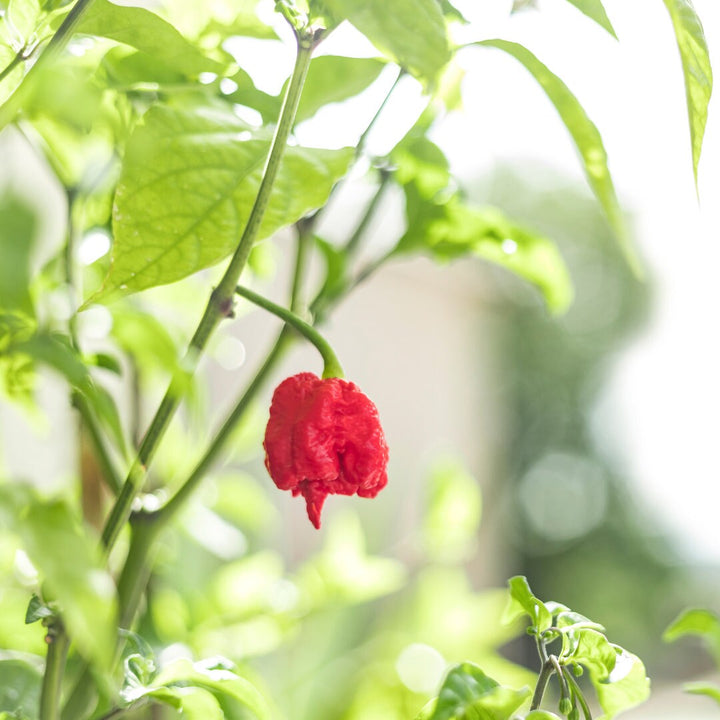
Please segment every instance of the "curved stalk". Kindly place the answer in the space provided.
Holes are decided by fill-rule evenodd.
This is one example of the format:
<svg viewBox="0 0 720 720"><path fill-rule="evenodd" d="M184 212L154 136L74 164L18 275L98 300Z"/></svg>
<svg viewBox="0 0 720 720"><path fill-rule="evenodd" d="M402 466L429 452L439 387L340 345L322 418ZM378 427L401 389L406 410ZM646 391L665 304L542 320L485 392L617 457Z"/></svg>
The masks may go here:
<svg viewBox="0 0 720 720"><path fill-rule="evenodd" d="M238 286L235 290L237 294L280 318L315 346L323 359L324 365L323 378L344 377L341 365L334 351L329 343L315 328L287 309L242 286Z"/></svg>

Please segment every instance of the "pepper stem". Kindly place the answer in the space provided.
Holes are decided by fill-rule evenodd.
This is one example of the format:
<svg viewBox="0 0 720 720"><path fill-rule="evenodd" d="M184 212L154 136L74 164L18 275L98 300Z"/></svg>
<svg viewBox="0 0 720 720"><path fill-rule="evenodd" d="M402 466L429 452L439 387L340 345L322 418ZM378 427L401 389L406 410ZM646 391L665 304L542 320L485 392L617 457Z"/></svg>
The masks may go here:
<svg viewBox="0 0 720 720"><path fill-rule="evenodd" d="M324 364L322 379L337 377L344 378L344 373L337 357L329 343L316 329L289 310L242 286L237 286L235 290L237 294L280 318L313 344L322 357Z"/></svg>

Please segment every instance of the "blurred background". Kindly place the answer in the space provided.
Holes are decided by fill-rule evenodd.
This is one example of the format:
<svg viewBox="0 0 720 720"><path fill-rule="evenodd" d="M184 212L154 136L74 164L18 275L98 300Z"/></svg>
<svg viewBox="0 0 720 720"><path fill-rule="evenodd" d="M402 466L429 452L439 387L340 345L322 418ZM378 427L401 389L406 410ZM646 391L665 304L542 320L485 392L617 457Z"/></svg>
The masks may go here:
<svg viewBox="0 0 720 720"><path fill-rule="evenodd" d="M566 315L550 316L537 292L500 269L470 259L439 266L423 259L392 263L360 287L330 318L325 328L349 375L377 403L391 450L390 485L374 502L331 496L318 534L306 520L300 501L276 492L262 467L261 444L271 387L240 431L225 462L205 484L201 499L162 548L140 632L164 650L164 657L222 655L240 663L266 687L284 716L296 718L411 718L435 692L449 663L470 659L506 683L530 681L521 666L535 667L534 647L517 627L500 626L507 577L524 573L538 597L557 600L606 625L610 639L642 657L653 680L653 699L628 715L639 718L711 718L719 712L708 699L683 696L680 684L712 673L712 664L698 643L662 644L662 630L688 604L720 609L716 437L720 354L714 335L720 288L714 277L720 253L720 113L713 99L696 189L693 179L681 67L666 9L657 0L605 0L619 43L561 0L541 0L512 15L510 0L457 0L478 37L501 37L525 43L568 84L602 132L618 193L646 269L643 280L632 274L586 184L570 138L544 94L520 65L500 54L464 51L463 112L451 113L433 134L474 203L494 206L557 242L571 272L576 298ZM195 396L184 423L176 423L158 460L158 478L178 479L193 461L206 416L218 418L261 361L276 329L261 313L244 309L238 321L223 328L204 370L209 389ZM59 489L71 481L79 457L62 384L48 375L39 386L42 418L7 404L0 405L3 473ZM40 243L50 256L63 240L64 197L21 136L8 130L0 138L0 187L12 180L36 211ZM374 86L352 101L326 109L298 129L299 141L337 147L353 144L393 79L383 74ZM0 549L8 579L0 594L0 646L42 653L42 629L16 623L27 602L22 561L9 541ZM194 322L195 299L213 273L145 293L174 337L184 337ZM420 88L408 77L388 113L397 120L371 135L370 150L380 155L404 133L420 111ZM287 284L292 237L282 233L257 258L258 288L280 297ZM320 231L330 241L358 213L372 191L358 179L338 196ZM372 257L402 234L401 198L387 193L381 220L371 227L365 253ZM695 0L715 66L720 68L720 5L714 0ZM277 93L289 69L257 54L257 68L246 67L260 89ZM97 307L82 320L88 341L103 347L113 319ZM276 380L300 370L320 371L314 352L300 348L288 357ZM162 389L158 371L143 389L145 415ZM364 42L351 35L330 38L322 52L335 52ZM38 438L48 439L43 453L27 453Z"/></svg>

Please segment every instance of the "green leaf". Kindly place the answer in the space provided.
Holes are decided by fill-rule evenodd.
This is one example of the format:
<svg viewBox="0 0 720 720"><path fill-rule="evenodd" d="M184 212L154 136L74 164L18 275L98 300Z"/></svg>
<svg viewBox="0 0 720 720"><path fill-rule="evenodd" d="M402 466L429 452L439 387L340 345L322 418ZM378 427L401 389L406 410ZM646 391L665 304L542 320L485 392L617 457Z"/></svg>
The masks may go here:
<svg viewBox="0 0 720 720"><path fill-rule="evenodd" d="M269 709L266 700L253 684L230 670L227 662L209 661L203 661L193 664L186 660L179 660L166 668L155 679L155 686L169 686L177 684L188 684L238 701L248 708L258 720L263 720L269 717Z"/></svg>
<svg viewBox="0 0 720 720"><path fill-rule="evenodd" d="M499 49L514 57L523 64L541 86L555 107L568 130L580 154L589 184L600 203L629 264L638 275L642 274L641 264L633 247L619 205L607 164L607 155L598 129L585 112L579 102L562 80L555 75L532 53L522 45L512 42L497 39L484 41L478 44Z"/></svg>
<svg viewBox="0 0 720 720"><path fill-rule="evenodd" d="M0 714L4 711L11 713L10 717L31 718L38 718L42 676L41 671L30 663L17 659L0 660Z"/></svg>
<svg viewBox="0 0 720 720"><path fill-rule="evenodd" d="M471 663L463 663L452 668L448 674L440 691L434 710L428 720L508 720L530 695L529 687L518 690L502 686L483 673L481 669Z"/></svg>
<svg viewBox="0 0 720 720"><path fill-rule="evenodd" d="M190 720L225 720L225 716L221 707L218 701L213 694L204 689L196 687L188 687L184 688L178 688L173 691L180 703L180 708L183 716Z"/></svg>
<svg viewBox="0 0 720 720"><path fill-rule="evenodd" d="M379 49L405 69L422 79L432 82L451 56L444 18L437 0L393 0L391 4L384 0L324 0L324 5L339 19L347 19Z"/></svg>
<svg viewBox="0 0 720 720"><path fill-rule="evenodd" d="M522 576L514 576L508 582L510 593L510 601L503 616L503 622L510 623L525 614L530 615L532 626L540 633L552 626L552 615L545 604L533 595L526 578Z"/></svg>
<svg viewBox="0 0 720 720"><path fill-rule="evenodd" d="M185 111L157 105L149 111L130 139L116 195L114 210L114 241L111 268L102 288L92 300L103 299L175 281L221 261L234 250L242 233L258 190L270 142L267 132L251 132L246 125L230 112L203 108ZM346 172L353 155L353 149L327 150L288 147L280 167L258 237L265 238L325 203L334 184Z"/></svg>
<svg viewBox="0 0 720 720"><path fill-rule="evenodd" d="M161 61L164 65L189 75L197 75L202 72L221 73L224 69L222 64L205 56L197 47L183 37L174 27L157 15L141 7L117 5L107 0L94 0L78 24L76 32L108 38L135 48Z"/></svg>
<svg viewBox="0 0 720 720"><path fill-rule="evenodd" d="M65 502L39 500L28 487L17 485L0 486L0 505L7 514L0 516L0 521L19 537L25 550L44 581L44 595L57 604L69 633L82 655L104 669L109 669L112 663L116 641L116 600L114 584L105 567L97 539L90 536L77 521Z"/></svg>
<svg viewBox="0 0 720 720"><path fill-rule="evenodd" d="M663 641L672 642L682 637L690 635L700 636L714 659L717 666L720 667L720 616L713 612L703 609L687 609L681 613L669 626L663 634Z"/></svg>
<svg viewBox="0 0 720 720"><path fill-rule="evenodd" d="M681 58L685 82L686 98L689 120L692 150L693 168L696 184L698 168L707 118L707 112L713 84L712 70L703 28L690 0L663 0L671 18Z"/></svg>
<svg viewBox="0 0 720 720"><path fill-rule="evenodd" d="M125 451L125 441L119 414L113 399L102 387L95 383L86 365L63 335L39 333L23 342L19 342L12 347L14 353L25 354L61 373L72 387L83 395L99 419L111 433L119 450Z"/></svg>
<svg viewBox="0 0 720 720"><path fill-rule="evenodd" d="M476 208L466 205L457 193L446 200L440 197L436 203L430 202L415 184L405 185L406 207L408 230L398 244L394 252L400 254L417 251L428 252L437 259L448 260L461 256L474 255L504 268L535 285L541 292L549 309L556 314L566 310L573 298L573 288L567 268L556 245L546 238L513 223L495 208Z"/></svg>
<svg viewBox="0 0 720 720"><path fill-rule="evenodd" d="M720 704L720 687L711 684L700 682L693 682L682 685L685 692L692 694L703 695L709 697L719 704Z"/></svg>
<svg viewBox="0 0 720 720"><path fill-rule="evenodd" d="M603 28L616 39L618 38L613 27L600 0L567 0L573 5Z"/></svg>
<svg viewBox="0 0 720 720"><path fill-rule="evenodd" d="M640 659L617 646L613 646L617 654L616 663L608 679L600 682L592 681L604 714L599 720L610 720L618 714L638 705L644 702L650 696L650 682L643 664Z"/></svg>
<svg viewBox="0 0 720 720"><path fill-rule="evenodd" d="M22 201L8 194L2 194L0 198L0 310L22 311L32 315L32 303L29 292L31 255L36 238L37 223L34 212Z"/></svg>
<svg viewBox="0 0 720 720"><path fill-rule="evenodd" d="M52 617L56 614L50 607L41 600L37 594L33 594L29 602L25 618L25 624L30 624L48 618Z"/></svg>
<svg viewBox="0 0 720 720"><path fill-rule="evenodd" d="M455 562L464 560L471 556L476 544L477 533L480 523L482 500L478 483L457 461L448 460L435 467L427 484L427 508L423 525L423 538L426 551L432 560L446 562Z"/></svg>
<svg viewBox="0 0 720 720"><path fill-rule="evenodd" d="M30 39L38 24L42 11L38 0L9 0L7 8L7 20L9 25L19 34L21 39L26 42Z"/></svg>
<svg viewBox="0 0 720 720"><path fill-rule="evenodd" d="M372 58L354 58L338 56L319 56L312 61L302 93L295 122L300 122L311 117L324 105L345 100L360 93L375 81L386 64L380 60Z"/></svg>
<svg viewBox="0 0 720 720"><path fill-rule="evenodd" d="M548 711L540 710L532 710L529 714L525 716L524 720L562 720L562 718L554 713Z"/></svg>

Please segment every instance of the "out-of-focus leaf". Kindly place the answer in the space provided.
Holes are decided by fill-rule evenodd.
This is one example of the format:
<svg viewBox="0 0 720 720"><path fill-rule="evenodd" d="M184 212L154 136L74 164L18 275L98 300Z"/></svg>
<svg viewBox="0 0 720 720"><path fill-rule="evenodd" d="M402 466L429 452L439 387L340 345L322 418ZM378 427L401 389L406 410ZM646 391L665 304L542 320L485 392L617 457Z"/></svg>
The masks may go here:
<svg viewBox="0 0 720 720"><path fill-rule="evenodd" d="M607 15L601 0L567 0L573 5L603 28L614 37L617 38L615 31Z"/></svg>
<svg viewBox="0 0 720 720"><path fill-rule="evenodd" d="M414 183L405 186L406 206L408 230L395 249L394 253L425 252L440 260L448 260L463 256L473 255L503 267L533 284L541 291L549 309L556 314L565 311L572 301L573 290L568 270L556 245L546 238L513 223L495 208L475 208L468 205L456 193L447 199L440 197L438 202L432 204Z"/></svg>
<svg viewBox="0 0 720 720"><path fill-rule="evenodd" d="M27 402L31 401L34 379L34 369L32 359L27 355L8 351L16 345L26 341L34 334L36 327L35 320L21 312L0 312L0 387L12 400Z"/></svg>
<svg viewBox="0 0 720 720"><path fill-rule="evenodd" d="M162 61L165 65L191 75L197 75L202 72L212 72L219 73L223 71L223 65L207 57L193 44L184 38L174 27L157 15L141 7L117 5L107 0L94 0L78 24L77 32L104 37L129 45Z"/></svg>
<svg viewBox="0 0 720 720"><path fill-rule="evenodd" d="M526 48L518 43L502 40L486 40L478 44L499 49L514 57L523 64L538 82L555 107L568 130L580 154L589 184L601 205L627 260L637 274L642 275L641 264L633 247L629 235L618 201L607 163L607 155L598 129L588 116L576 98L561 79L555 75Z"/></svg>
<svg viewBox="0 0 720 720"><path fill-rule="evenodd" d="M117 407L109 393L94 382L85 364L64 336L53 334L36 334L30 338L13 346L13 352L28 355L35 360L52 368L63 375L70 385L84 396L97 416L111 433L119 450L125 451L125 441Z"/></svg>
<svg viewBox="0 0 720 720"><path fill-rule="evenodd" d="M714 700L716 703L720 704L720 687L711 684L700 682L692 682L683 684L683 689L688 693L707 696Z"/></svg>
<svg viewBox="0 0 720 720"><path fill-rule="evenodd" d="M444 17L437 0L395 0L390 4L384 0L325 0L324 4L338 20L347 19L379 49L405 69L424 80L432 81L451 57Z"/></svg>
<svg viewBox="0 0 720 720"><path fill-rule="evenodd" d="M20 82L23 76L24 64L19 62L7 73L0 84L0 106L11 95ZM15 62L16 52L4 44L0 43L0 71L8 68L11 64Z"/></svg>
<svg viewBox="0 0 720 720"><path fill-rule="evenodd" d="M32 303L29 292L31 255L36 236L36 218L34 213L23 201L4 193L0 198L0 312L19 311L32 315Z"/></svg>
<svg viewBox="0 0 720 720"><path fill-rule="evenodd" d="M0 664L0 714L4 711L11 713L10 718L38 718L42 676L41 670L29 663L18 659L1 659Z"/></svg>
<svg viewBox="0 0 720 720"><path fill-rule="evenodd" d="M111 335L123 350L134 357L136 361L143 369L158 370L166 373L171 372L177 367L179 360L179 351L163 323L154 316L139 309L125 304L115 304L111 309L113 320Z"/></svg>
<svg viewBox="0 0 720 720"><path fill-rule="evenodd" d="M42 13L42 9L38 0L9 0L7 7L7 20L9 24L20 36L26 42L29 40L36 28Z"/></svg>
<svg viewBox="0 0 720 720"><path fill-rule="evenodd" d="M210 691L216 696L226 696L241 703L259 720L264 720L269 717L269 709L266 700L254 685L228 668L227 662L221 661L203 661L193 664L186 660L179 660L161 671L155 679L155 685L162 686L188 685Z"/></svg>
<svg viewBox="0 0 720 720"><path fill-rule="evenodd" d="M454 562L466 559L473 550L480 522L482 501L479 487L476 480L465 471L456 461L446 461L436 467L431 474L427 486L427 508L423 525L423 538L426 551L432 560Z"/></svg>
<svg viewBox="0 0 720 720"><path fill-rule="evenodd" d="M693 167L696 183L699 163L706 124L708 107L712 91L713 79L708 49L701 22L689 0L663 0L670 15L681 57L685 82L687 106L689 119L692 150Z"/></svg>
<svg viewBox="0 0 720 720"><path fill-rule="evenodd" d="M367 555L362 528L356 515L349 512L333 519L328 528L326 543L321 554L302 566L298 574L297 581L305 599L313 608L328 603L344 602L350 604L364 602L397 591L404 583L406 575L404 567L393 559Z"/></svg>
<svg viewBox="0 0 720 720"><path fill-rule="evenodd" d="M109 669L113 659L116 641L116 598L114 584L105 567L97 539L91 537L77 521L65 503L38 499L30 488L19 485L0 486L0 522L20 538L24 549L42 577L45 595L56 603L70 634L82 654L103 669Z"/></svg>
<svg viewBox="0 0 720 720"><path fill-rule="evenodd" d="M337 56L320 56L312 61L302 93L296 117L297 122L310 118L322 107L330 103L343 101L358 94L367 88L379 75L386 63L373 58L356 58Z"/></svg>
<svg viewBox="0 0 720 720"><path fill-rule="evenodd" d="M562 718L554 713L548 711L542 710L532 710L529 714L525 716L524 720L562 720Z"/></svg>
<svg viewBox="0 0 720 720"><path fill-rule="evenodd" d="M720 667L720 616L713 612L705 609L686 609L667 627L663 634L663 641L671 642L688 635L700 636L714 659L717 666Z"/></svg>
<svg viewBox="0 0 720 720"><path fill-rule="evenodd" d="M434 710L430 716L430 720L508 720L530 695L531 691L528 687L518 690L502 686L488 676L478 667L470 663L463 663L451 669L446 678L440 691Z"/></svg>
<svg viewBox="0 0 720 720"><path fill-rule="evenodd" d="M115 236L110 271L102 288L91 300L104 299L175 281L225 259L235 248L244 228L259 187L270 141L266 132L253 132L232 113L204 108L183 111L156 105L147 114L130 139L116 195L113 220ZM287 147L258 236L260 240L324 204L335 182L346 172L353 155L352 149L324 150Z"/></svg>
<svg viewBox="0 0 720 720"><path fill-rule="evenodd" d="M530 615L532 626L542 633L552 625L552 614L545 604L533 595L526 578L522 576L515 576L508 581L510 593L510 600L503 617L503 622L511 622L525 614Z"/></svg>

